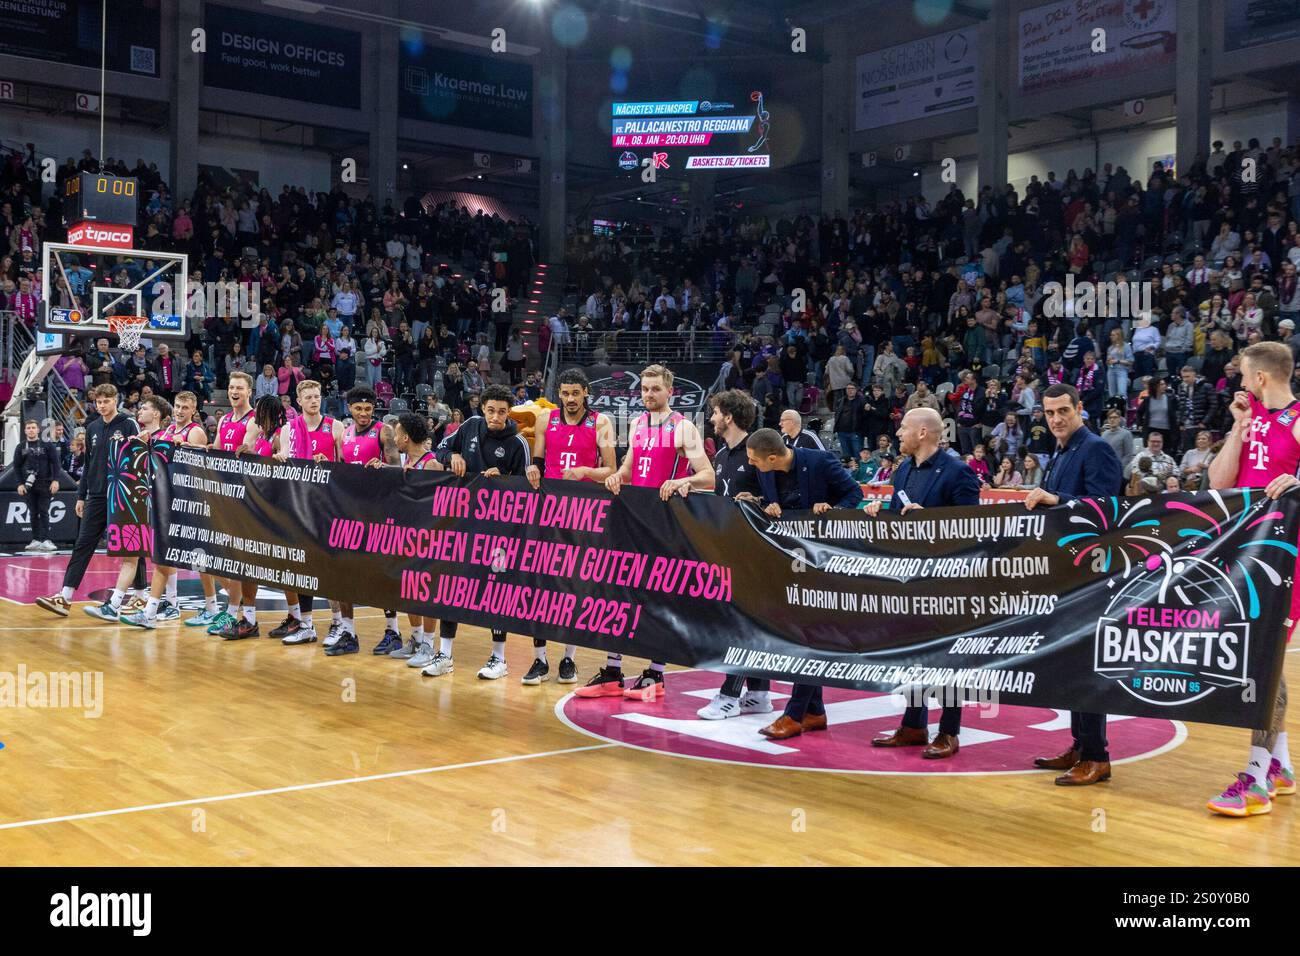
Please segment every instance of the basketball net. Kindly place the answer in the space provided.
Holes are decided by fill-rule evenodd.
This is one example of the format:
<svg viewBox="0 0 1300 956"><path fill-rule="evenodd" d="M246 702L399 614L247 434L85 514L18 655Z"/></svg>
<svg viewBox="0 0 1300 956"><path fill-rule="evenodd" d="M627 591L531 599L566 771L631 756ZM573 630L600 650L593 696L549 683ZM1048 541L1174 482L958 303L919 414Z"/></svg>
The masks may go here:
<svg viewBox="0 0 1300 956"><path fill-rule="evenodd" d="M119 347L126 352L134 352L138 346L144 330L148 323L148 318L144 316L108 316L108 329L118 336Z"/></svg>

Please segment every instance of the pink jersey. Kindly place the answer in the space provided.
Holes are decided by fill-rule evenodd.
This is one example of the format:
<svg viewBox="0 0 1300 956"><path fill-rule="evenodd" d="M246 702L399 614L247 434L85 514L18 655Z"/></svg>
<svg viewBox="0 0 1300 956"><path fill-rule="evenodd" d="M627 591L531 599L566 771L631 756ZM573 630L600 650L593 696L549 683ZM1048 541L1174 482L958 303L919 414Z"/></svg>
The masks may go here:
<svg viewBox="0 0 1300 956"><path fill-rule="evenodd" d="M545 478L560 479L565 469L578 467L597 468L601 463L597 437L597 413L589 410L577 425L568 425L562 408L552 411L545 433Z"/></svg>
<svg viewBox="0 0 1300 956"><path fill-rule="evenodd" d="M310 444L309 455L314 458L315 454L323 454L327 460L333 461L337 460L333 429L334 419L324 415L318 428L307 430Z"/></svg>
<svg viewBox="0 0 1300 956"><path fill-rule="evenodd" d="M1264 488L1274 479L1281 476L1300 474L1300 444L1296 441L1293 430L1300 413L1300 400L1295 400L1279 410L1270 410L1250 394L1251 419L1250 428L1242 449L1235 487ZM1300 619L1300 585L1292 590L1290 620L1294 622ZM1293 575L1300 582L1300 560ZM1292 633L1288 627L1288 642Z"/></svg>
<svg viewBox="0 0 1300 956"><path fill-rule="evenodd" d="M225 451L235 451L243 444L248 425L252 420L253 414L252 409L237 420L233 416L233 411L222 416L218 423L218 430L217 449Z"/></svg>
<svg viewBox="0 0 1300 956"><path fill-rule="evenodd" d="M409 463L407 467L414 470L425 470L431 462L435 460L435 456L432 451L425 451L419 458Z"/></svg>
<svg viewBox="0 0 1300 956"><path fill-rule="evenodd" d="M362 465L373 459L384 461L383 457L380 438L383 426L381 422L372 421L365 431L358 433L354 422L346 427L342 444L342 461Z"/></svg>
<svg viewBox="0 0 1300 956"><path fill-rule="evenodd" d="M668 480L686 477L689 470L687 458L675 447L676 432L686 420L680 413L672 412L657 425L652 425L648 411L634 420L632 441L633 459L631 485L643 487L658 487ZM548 439L548 460L550 455Z"/></svg>
<svg viewBox="0 0 1300 956"><path fill-rule="evenodd" d="M259 456L266 457L271 457L274 453L274 447L272 441L268 440L265 435L261 435L254 441L254 453Z"/></svg>
<svg viewBox="0 0 1300 956"><path fill-rule="evenodd" d="M187 432L188 426L178 429L174 422L155 432L150 436L150 440L154 442L171 441L180 441Z"/></svg>
<svg viewBox="0 0 1300 956"><path fill-rule="evenodd" d="M1282 475L1297 475L1300 471L1300 445L1294 437L1293 429L1300 414L1300 400L1294 401L1278 411L1270 411L1252 395L1249 397L1252 416L1249 431L1243 446L1235 487L1265 488L1271 480Z"/></svg>

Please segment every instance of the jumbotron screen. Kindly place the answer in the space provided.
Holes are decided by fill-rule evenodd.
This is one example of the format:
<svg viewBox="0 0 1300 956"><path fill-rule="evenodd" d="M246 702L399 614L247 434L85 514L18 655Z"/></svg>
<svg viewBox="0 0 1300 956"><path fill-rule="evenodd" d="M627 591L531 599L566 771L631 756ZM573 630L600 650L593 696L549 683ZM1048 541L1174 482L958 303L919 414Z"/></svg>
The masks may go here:
<svg viewBox="0 0 1300 956"><path fill-rule="evenodd" d="M617 152L619 168L626 170L639 169L647 156L660 169L769 169L772 120L763 90L753 89L728 99L616 102L612 104L612 145Z"/></svg>

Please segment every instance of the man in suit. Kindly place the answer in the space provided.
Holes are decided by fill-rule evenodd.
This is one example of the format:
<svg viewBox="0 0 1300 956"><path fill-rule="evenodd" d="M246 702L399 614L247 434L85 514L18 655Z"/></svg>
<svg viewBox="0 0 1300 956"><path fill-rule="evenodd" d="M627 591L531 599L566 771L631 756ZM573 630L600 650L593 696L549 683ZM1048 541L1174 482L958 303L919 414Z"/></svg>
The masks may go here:
<svg viewBox="0 0 1300 956"><path fill-rule="evenodd" d="M775 518L788 510L811 511L817 516L833 508L855 508L863 497L861 488L833 453L816 449L788 448L777 431L765 428L752 433L746 441L748 462L757 470L765 514ZM825 730L827 725L821 685L795 684L784 712L774 723L759 731L771 739L787 739L808 730ZM753 494L736 495L737 500L755 501Z"/></svg>
<svg viewBox="0 0 1300 956"><path fill-rule="evenodd" d="M1117 455L1109 443L1084 425L1079 394L1074 387L1060 382L1044 391L1043 406L1049 428L1056 440L1057 448L1045 471L1041 486L1030 491L1024 505L1031 510L1039 506L1073 505L1081 497L1107 498L1121 495L1123 483L1122 467ZM1073 738L1072 747L1056 757L1037 757L1034 762L1038 768L1067 771L1054 780L1060 786L1088 785L1108 780L1111 772L1105 732L1106 718L1104 714L1071 712L1071 727Z"/></svg>
<svg viewBox="0 0 1300 956"><path fill-rule="evenodd" d="M974 471L960 458L940 450L939 443L943 437L943 423L938 413L929 407L911 409L903 418L898 433L901 454L909 456L899 467L894 477L890 509L902 515L926 508L979 505L981 483ZM933 743L929 739L927 720L928 708L924 703L924 688L914 688L922 694L919 705L905 708L900 728L886 737L872 740L872 746L883 747L923 746L922 757L929 759L951 758L958 752L961 717L960 702L951 702L944 705L938 731ZM875 500L865 508L867 514L876 518L883 503Z"/></svg>

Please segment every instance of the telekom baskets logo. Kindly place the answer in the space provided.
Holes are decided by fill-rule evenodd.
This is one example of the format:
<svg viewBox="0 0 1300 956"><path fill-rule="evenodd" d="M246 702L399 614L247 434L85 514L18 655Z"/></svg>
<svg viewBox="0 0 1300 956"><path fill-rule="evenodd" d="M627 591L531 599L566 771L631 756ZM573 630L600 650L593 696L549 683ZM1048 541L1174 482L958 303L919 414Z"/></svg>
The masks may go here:
<svg viewBox="0 0 1300 956"><path fill-rule="evenodd" d="M129 249L133 248L133 226L125 225L82 222L69 227L67 240L69 244Z"/></svg>
<svg viewBox="0 0 1300 956"><path fill-rule="evenodd" d="M757 732L779 715L789 694L789 683L773 684L773 713L716 720L700 720L695 713L713 697L725 677L720 673L696 670L667 673L667 693L658 703L620 699L581 699L569 694L556 703L556 713L562 722L587 735L640 749L689 758L796 770L871 774L966 775L1045 773L1032 768L1033 757L1057 755L1071 747L1070 713L1047 708L968 704L963 710L960 754L945 760L924 760L918 748L874 748L869 741L898 727L905 700L900 696L827 687L824 692L829 729L779 741L766 739ZM1177 747L1187 738L1184 725L1179 721L1111 716L1106 729L1113 763L1124 763L1157 756ZM930 709L931 733L937 730L938 710Z"/></svg>

